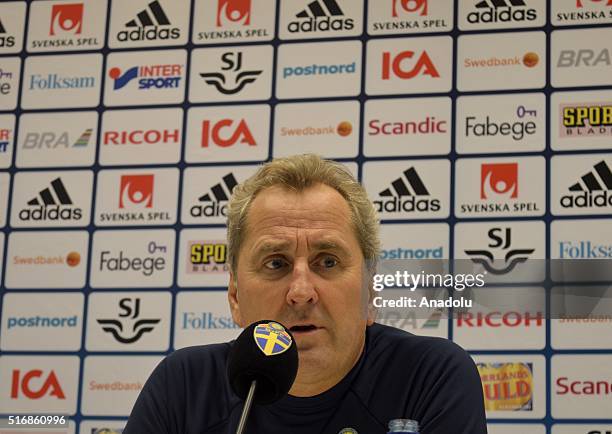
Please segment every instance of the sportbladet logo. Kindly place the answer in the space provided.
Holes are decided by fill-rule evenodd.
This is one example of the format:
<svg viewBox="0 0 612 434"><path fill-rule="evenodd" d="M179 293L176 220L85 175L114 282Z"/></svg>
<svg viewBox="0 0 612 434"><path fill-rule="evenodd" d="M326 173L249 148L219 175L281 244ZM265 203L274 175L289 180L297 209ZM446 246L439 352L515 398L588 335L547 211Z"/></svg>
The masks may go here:
<svg viewBox="0 0 612 434"><path fill-rule="evenodd" d="M92 2L81 2L66 3L62 1L53 1L32 3L30 10L28 52L72 51L98 49L103 47L104 41L104 36L107 8L107 0Z"/></svg>
<svg viewBox="0 0 612 434"><path fill-rule="evenodd" d="M227 286L229 275L229 266L227 252L226 234L224 229L213 228L215 229L185 229L181 231L180 247L178 264L179 270L178 282L181 287L222 287Z"/></svg>
<svg viewBox="0 0 612 434"><path fill-rule="evenodd" d="M368 31L369 35L386 34L426 33L450 30L453 20L453 0L385 0L381 2L369 2L368 7Z"/></svg>
<svg viewBox="0 0 612 434"><path fill-rule="evenodd" d="M187 41L187 29L189 28L190 2L185 0L139 0L127 2L112 2L109 44L110 48L142 47L178 45L184 45Z"/></svg>
<svg viewBox="0 0 612 434"><path fill-rule="evenodd" d="M335 36L355 36L361 34L362 30L363 2L357 2L342 0L312 0L308 1L300 0L292 2L281 2L279 38L284 39L293 39L316 38Z"/></svg>

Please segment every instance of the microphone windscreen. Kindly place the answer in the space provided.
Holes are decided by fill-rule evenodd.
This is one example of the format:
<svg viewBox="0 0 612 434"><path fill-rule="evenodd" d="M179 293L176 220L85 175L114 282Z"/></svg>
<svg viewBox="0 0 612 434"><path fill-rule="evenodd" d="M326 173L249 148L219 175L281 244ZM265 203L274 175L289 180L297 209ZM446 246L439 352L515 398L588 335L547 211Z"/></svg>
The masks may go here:
<svg viewBox="0 0 612 434"><path fill-rule="evenodd" d="M256 379L257 383L254 402L260 404L270 404L285 396L289 391L296 377L298 366L298 356L296 344L290 332L278 322L270 320L262 320L252 324L245 329L236 340L229 354L227 372L230 385L236 394L242 399L246 399L252 381Z"/></svg>

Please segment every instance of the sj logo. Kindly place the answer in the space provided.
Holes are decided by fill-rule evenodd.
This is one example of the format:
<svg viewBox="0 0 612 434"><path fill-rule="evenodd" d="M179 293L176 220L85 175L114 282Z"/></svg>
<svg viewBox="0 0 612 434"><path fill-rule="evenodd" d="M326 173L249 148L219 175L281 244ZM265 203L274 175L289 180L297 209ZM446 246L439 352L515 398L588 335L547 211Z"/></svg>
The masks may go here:
<svg viewBox="0 0 612 434"><path fill-rule="evenodd" d="M382 80L388 80L393 75L401 79L411 79L421 75L427 75L433 78L438 78L440 75L437 70L431 59L426 51L418 54L413 51L406 50L401 52L393 57L390 52L383 52L382 63ZM417 62L407 62L414 59L415 57Z"/></svg>
<svg viewBox="0 0 612 434"><path fill-rule="evenodd" d="M18 399L20 396L20 391L26 397L30 399L38 399L47 396L54 396L58 399L65 399L65 395L53 370L50 372L43 381L41 386L39 386L43 375L43 371L38 369L31 370L27 372L21 377L21 370L15 369L12 375L12 380L11 399Z"/></svg>
<svg viewBox="0 0 612 434"><path fill-rule="evenodd" d="M256 146L257 144L244 118L237 122L231 119L223 119L213 123L208 120L202 121L202 134L201 147L205 148L209 147L211 143L220 147L230 147L237 143L244 143L250 146Z"/></svg>
<svg viewBox="0 0 612 434"><path fill-rule="evenodd" d="M398 17L402 13L418 13L422 16L428 15L428 0L393 0L392 11L392 17Z"/></svg>

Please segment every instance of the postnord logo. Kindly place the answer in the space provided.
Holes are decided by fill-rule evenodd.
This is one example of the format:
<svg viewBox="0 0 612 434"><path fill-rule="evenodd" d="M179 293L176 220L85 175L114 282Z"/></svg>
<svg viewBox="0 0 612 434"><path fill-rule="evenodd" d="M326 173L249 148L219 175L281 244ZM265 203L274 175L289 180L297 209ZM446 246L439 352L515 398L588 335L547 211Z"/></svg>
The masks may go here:
<svg viewBox="0 0 612 434"><path fill-rule="evenodd" d="M257 144L245 120L246 119L235 120L226 118L215 122L208 120L204 120L202 124L201 147L207 148L212 144L221 147L229 147L239 143L246 144L250 146L256 146Z"/></svg>
<svg viewBox="0 0 612 434"><path fill-rule="evenodd" d="M389 80L393 75L401 79L411 79L421 75L425 75L434 78L439 78L440 74L425 49L420 53L413 51L407 50L401 52L394 56L388 51L383 52L382 61L382 80Z"/></svg>

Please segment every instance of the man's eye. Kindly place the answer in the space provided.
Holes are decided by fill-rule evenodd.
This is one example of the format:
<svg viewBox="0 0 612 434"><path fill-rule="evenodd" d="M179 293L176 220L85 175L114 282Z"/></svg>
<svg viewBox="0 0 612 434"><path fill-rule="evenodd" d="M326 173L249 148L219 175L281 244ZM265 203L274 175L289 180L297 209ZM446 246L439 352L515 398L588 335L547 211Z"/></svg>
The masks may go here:
<svg viewBox="0 0 612 434"><path fill-rule="evenodd" d="M273 270L277 270L283 267L286 263L283 259L279 258L275 258L265 262L264 265L267 269Z"/></svg>
<svg viewBox="0 0 612 434"><path fill-rule="evenodd" d="M335 267L338 263L338 261L335 257L327 256L322 258L319 261L319 265L324 268L331 268Z"/></svg>

